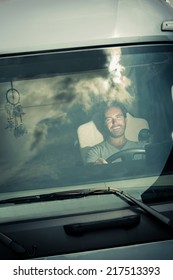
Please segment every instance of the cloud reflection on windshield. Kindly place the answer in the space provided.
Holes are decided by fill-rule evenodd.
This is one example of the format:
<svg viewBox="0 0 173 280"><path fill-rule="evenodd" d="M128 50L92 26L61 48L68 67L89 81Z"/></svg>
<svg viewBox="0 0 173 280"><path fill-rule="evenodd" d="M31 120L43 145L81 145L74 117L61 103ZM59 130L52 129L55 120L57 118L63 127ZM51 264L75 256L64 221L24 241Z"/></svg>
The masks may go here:
<svg viewBox="0 0 173 280"><path fill-rule="evenodd" d="M118 52L114 50L106 51L107 57L107 67L110 71L104 70L94 71L85 73L37 79L33 80L14 81L13 86L19 91L21 103L24 112L23 121L28 133L21 137L16 139L10 131L4 129L7 117L3 108L5 105L5 98L0 100L1 104L1 109L0 113L1 117L1 152L1 170L3 174L0 182L4 182L15 174L19 177L24 177L26 182L27 175L33 177L35 173L40 173L49 174L49 176L54 176L52 172L56 171L56 179L58 175L57 166L59 161L63 162L63 157L58 157L58 151L56 154L56 148L64 145L64 140L70 143L76 140L68 138L69 134L69 124L82 120L84 113L89 116L92 111L93 106L103 101L108 102L117 99L128 106L133 103L133 98L127 90L131 83L129 79L123 75L124 67L120 65L121 52L118 48ZM4 97L6 91L10 88L10 84L4 83L1 88L1 93ZM50 162L54 157L54 168L50 173ZM41 157L36 155L40 153L44 154L44 163ZM50 147L54 147L53 154ZM67 142L64 148L67 149ZM115 69L112 67L115 63ZM26 168L30 164L30 168Z"/></svg>

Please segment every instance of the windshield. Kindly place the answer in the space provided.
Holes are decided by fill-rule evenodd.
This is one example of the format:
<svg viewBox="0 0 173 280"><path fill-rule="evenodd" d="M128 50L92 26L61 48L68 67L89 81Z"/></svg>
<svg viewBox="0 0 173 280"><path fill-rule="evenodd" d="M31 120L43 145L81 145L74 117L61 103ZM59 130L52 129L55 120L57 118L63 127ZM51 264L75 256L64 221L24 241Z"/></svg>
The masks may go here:
<svg viewBox="0 0 173 280"><path fill-rule="evenodd" d="M173 47L169 45L148 45L116 48L74 50L66 52L56 52L6 57L0 57L0 133L1 137L0 154L0 192L4 193L51 188L58 188L62 187L83 185L148 177L171 173L172 170L165 169L168 158L171 154L173 131Z"/></svg>

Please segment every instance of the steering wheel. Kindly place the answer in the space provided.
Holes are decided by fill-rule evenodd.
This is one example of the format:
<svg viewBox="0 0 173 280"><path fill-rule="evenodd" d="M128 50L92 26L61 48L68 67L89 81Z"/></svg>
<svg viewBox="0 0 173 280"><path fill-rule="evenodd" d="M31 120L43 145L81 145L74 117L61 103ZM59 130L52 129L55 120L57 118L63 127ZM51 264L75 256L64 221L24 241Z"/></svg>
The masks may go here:
<svg viewBox="0 0 173 280"><path fill-rule="evenodd" d="M141 148L132 148L130 149L122 150L122 151L115 153L106 159L106 160L108 163L112 163L113 162L119 158L123 161L132 160L134 159L135 155L139 154L141 155L145 155L145 149Z"/></svg>

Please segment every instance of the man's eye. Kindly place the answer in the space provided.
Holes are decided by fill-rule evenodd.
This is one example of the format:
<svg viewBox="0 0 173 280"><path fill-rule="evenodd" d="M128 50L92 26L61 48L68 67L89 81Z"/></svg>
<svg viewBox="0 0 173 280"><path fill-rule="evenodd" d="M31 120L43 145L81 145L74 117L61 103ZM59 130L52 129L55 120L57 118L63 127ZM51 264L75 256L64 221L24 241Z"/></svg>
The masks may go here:
<svg viewBox="0 0 173 280"><path fill-rule="evenodd" d="M117 115L117 119L121 119L123 116L124 115L121 114Z"/></svg>
<svg viewBox="0 0 173 280"><path fill-rule="evenodd" d="M112 118L106 118L105 121L108 122L112 121Z"/></svg>

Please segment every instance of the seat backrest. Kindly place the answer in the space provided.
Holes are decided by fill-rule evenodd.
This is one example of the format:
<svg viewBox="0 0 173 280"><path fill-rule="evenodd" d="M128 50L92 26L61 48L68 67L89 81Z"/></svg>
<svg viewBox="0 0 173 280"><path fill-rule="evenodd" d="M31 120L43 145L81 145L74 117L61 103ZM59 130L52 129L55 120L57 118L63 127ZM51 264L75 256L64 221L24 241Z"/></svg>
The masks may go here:
<svg viewBox="0 0 173 280"><path fill-rule="evenodd" d="M85 163L86 156L89 149L93 146L100 143L104 140L103 136L99 131L93 121L80 125L77 131L79 143L81 151L81 155L83 159L84 163ZM127 122L125 134L127 139L131 140L132 141L138 141L138 137L139 133L142 129L149 129L148 123L145 119L133 117L131 114L127 113Z"/></svg>

